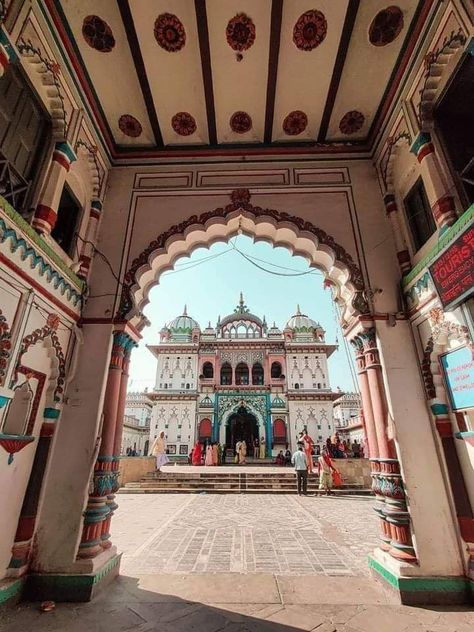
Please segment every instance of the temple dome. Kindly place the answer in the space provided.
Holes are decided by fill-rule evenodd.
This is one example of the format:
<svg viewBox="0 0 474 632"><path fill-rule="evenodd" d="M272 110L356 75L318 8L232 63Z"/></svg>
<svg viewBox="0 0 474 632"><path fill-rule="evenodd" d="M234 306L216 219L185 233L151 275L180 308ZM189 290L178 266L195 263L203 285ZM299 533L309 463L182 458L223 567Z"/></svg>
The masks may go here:
<svg viewBox="0 0 474 632"><path fill-rule="evenodd" d="M321 327L319 323L310 318L306 315L301 313L299 304L295 315L294 315L288 320L285 328L294 331L295 333L304 332L312 332L316 329L320 329Z"/></svg>
<svg viewBox="0 0 474 632"><path fill-rule="evenodd" d="M252 322L257 324L261 328L267 324L263 321L257 316L251 313L248 308L244 301L243 295L241 292L239 303L236 307L233 313L226 316L218 322L218 326L222 327L231 322L244 320Z"/></svg>
<svg viewBox="0 0 474 632"><path fill-rule="evenodd" d="M200 330L199 323L187 314L187 308L185 305L183 312L183 314L177 317L167 324L167 329L174 333L189 334L196 329Z"/></svg>

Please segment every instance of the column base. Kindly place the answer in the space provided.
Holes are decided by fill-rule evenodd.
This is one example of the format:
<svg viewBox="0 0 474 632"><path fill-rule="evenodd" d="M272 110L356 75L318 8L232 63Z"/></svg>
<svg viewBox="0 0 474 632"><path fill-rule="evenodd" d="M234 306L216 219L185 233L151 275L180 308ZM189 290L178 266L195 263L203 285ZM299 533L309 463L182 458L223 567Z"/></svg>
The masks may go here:
<svg viewBox="0 0 474 632"><path fill-rule="evenodd" d="M92 560L81 560L76 563L77 571L69 573L47 574L33 573L28 578L23 596L26 600L37 601L50 600L60 602L85 602L90 601L103 589L107 586L119 575L121 555L114 552L113 556L107 555L107 561L99 567L96 563L92 572L87 572L88 565L82 564L82 562L92 562ZM97 558L93 561L97 562Z"/></svg>
<svg viewBox="0 0 474 632"><path fill-rule="evenodd" d="M468 604L474 602L474 581L464 576L449 576L445 577L433 576L428 577L416 576L400 576L395 571L370 555L368 561L370 570L373 577L382 583L383 587L393 595L397 602L406 605L447 605Z"/></svg>
<svg viewBox="0 0 474 632"><path fill-rule="evenodd" d="M0 612L3 607L8 607L16 605L21 598L25 581L25 577L15 579L7 579L0 580Z"/></svg>

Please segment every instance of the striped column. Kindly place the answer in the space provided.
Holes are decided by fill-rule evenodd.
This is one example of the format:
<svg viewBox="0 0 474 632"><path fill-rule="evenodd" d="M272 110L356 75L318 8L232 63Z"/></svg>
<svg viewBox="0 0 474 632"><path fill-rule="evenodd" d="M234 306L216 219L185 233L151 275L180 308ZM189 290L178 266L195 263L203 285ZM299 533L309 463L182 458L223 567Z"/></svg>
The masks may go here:
<svg viewBox="0 0 474 632"><path fill-rule="evenodd" d="M102 209L102 204L100 200L96 199L92 200L85 238L80 259L80 268L78 274L79 277L86 279L89 273L91 261L94 251Z"/></svg>
<svg viewBox="0 0 474 632"><path fill-rule="evenodd" d="M387 217L391 223L397 254L397 258L402 275L406 274L411 268L411 262L409 252L406 246L401 227L398 207L395 198L394 194L386 194L384 197L384 201Z"/></svg>
<svg viewBox="0 0 474 632"><path fill-rule="evenodd" d="M42 234L50 234L56 223L58 209L60 200L67 174L70 168L71 163L76 160L76 156L72 148L68 142L57 142L53 152L52 160L48 172L45 186L42 192L41 199L36 209L32 224L37 231Z"/></svg>
<svg viewBox="0 0 474 632"><path fill-rule="evenodd" d="M436 224L442 232L456 221L457 217L455 210L453 197L448 194L448 187L443 176L439 161L437 156L429 133L421 132L417 137L411 146L410 151L415 154L420 165L421 174L427 195Z"/></svg>

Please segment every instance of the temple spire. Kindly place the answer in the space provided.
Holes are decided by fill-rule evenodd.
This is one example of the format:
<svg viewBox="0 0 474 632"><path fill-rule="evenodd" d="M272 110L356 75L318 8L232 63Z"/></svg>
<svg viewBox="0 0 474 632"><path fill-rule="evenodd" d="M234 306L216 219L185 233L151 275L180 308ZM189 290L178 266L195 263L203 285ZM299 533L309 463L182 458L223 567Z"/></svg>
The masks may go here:
<svg viewBox="0 0 474 632"><path fill-rule="evenodd" d="M184 305L183 316L187 316L188 315L187 312L187 306L186 304Z"/></svg>
<svg viewBox="0 0 474 632"><path fill-rule="evenodd" d="M243 293L241 290L240 295L240 299L239 303L242 308L244 305L244 300Z"/></svg>
<svg viewBox="0 0 474 632"><path fill-rule="evenodd" d="M297 304L297 308L296 315L299 316L301 315L300 306L301 305Z"/></svg>

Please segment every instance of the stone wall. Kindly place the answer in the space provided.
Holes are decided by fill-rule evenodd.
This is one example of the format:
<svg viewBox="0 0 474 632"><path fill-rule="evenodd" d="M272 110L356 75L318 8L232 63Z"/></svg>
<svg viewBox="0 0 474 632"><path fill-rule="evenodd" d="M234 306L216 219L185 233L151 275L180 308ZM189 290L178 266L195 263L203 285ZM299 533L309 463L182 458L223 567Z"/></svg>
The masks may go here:
<svg viewBox="0 0 474 632"><path fill-rule="evenodd" d="M350 458L346 459L333 459L334 466L340 471L344 484L352 484L363 485L363 488L370 489L372 484L370 473L370 464L369 459L355 459Z"/></svg>
<svg viewBox="0 0 474 632"><path fill-rule="evenodd" d="M120 469L119 484L122 486L130 482L137 482L146 474L155 470L155 461L154 457L120 457Z"/></svg>

